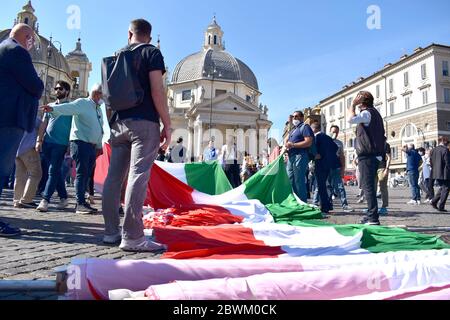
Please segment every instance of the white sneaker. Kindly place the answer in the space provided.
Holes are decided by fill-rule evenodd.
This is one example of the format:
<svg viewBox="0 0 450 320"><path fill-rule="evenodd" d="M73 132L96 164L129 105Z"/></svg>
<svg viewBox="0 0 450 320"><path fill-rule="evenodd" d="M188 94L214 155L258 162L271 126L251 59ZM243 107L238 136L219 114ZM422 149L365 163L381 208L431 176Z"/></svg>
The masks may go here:
<svg viewBox="0 0 450 320"><path fill-rule="evenodd" d="M36 210L40 212L48 212L48 208L49 204L47 200L43 199L40 203Z"/></svg>
<svg viewBox="0 0 450 320"><path fill-rule="evenodd" d="M411 201L407 202L407 205L417 205L417 202L414 200L409 200Z"/></svg>
<svg viewBox="0 0 450 320"><path fill-rule="evenodd" d="M343 211L349 213L351 213L355 211L353 208L347 205L343 207Z"/></svg>
<svg viewBox="0 0 450 320"><path fill-rule="evenodd" d="M157 251L166 250L167 248L165 245L151 241L144 237L142 239L136 240L130 240L122 239L122 241L119 248L123 251L130 252L153 252Z"/></svg>
<svg viewBox="0 0 450 320"><path fill-rule="evenodd" d="M363 197L362 199L361 197L357 202L357 204L362 204L364 201Z"/></svg>
<svg viewBox="0 0 450 320"><path fill-rule="evenodd" d="M419 200L420 201L416 201L416 205L420 206L421 205L421 201Z"/></svg>
<svg viewBox="0 0 450 320"><path fill-rule="evenodd" d="M57 204L57 209L59 210L63 210L67 208L69 204L69 203L68 199L61 199L58 205Z"/></svg>
<svg viewBox="0 0 450 320"><path fill-rule="evenodd" d="M110 244L112 245L120 243L122 239L122 235L121 232L120 232L115 235L109 236L105 235L103 239L103 243L106 244Z"/></svg>

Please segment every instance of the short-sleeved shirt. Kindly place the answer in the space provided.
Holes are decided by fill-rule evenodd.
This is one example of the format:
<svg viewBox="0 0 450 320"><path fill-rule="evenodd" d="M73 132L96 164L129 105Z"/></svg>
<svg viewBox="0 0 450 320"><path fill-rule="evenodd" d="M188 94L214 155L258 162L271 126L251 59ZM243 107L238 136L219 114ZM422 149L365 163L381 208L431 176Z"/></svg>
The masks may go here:
<svg viewBox="0 0 450 320"><path fill-rule="evenodd" d="M406 152L407 156L407 171L418 171L420 166L420 162L422 161L422 157L419 154L415 149L411 150L407 150Z"/></svg>
<svg viewBox="0 0 450 320"><path fill-rule="evenodd" d="M288 142L297 143L304 142L306 137L310 137L314 138L314 134L310 126L306 124L302 123L301 124L294 128L290 133ZM307 154L307 149L302 149L297 148L293 149L289 149L289 155L294 155Z"/></svg>
<svg viewBox="0 0 450 320"><path fill-rule="evenodd" d="M166 70L164 60L161 51L151 44L150 46L145 46L136 50L136 54L140 54L142 57L142 63L139 69L139 78L141 86L144 91L144 96L142 104L134 108L127 110L116 112L112 115L111 124L118 120L134 119L135 120L147 120L153 122L159 123L160 117L156 109L151 93L151 86L149 77L149 73L153 71L161 71L164 76ZM140 44L133 44L123 49L131 49Z"/></svg>
<svg viewBox="0 0 450 320"><path fill-rule="evenodd" d="M337 139L335 139L333 140L336 145L337 145L338 149L337 156L340 158L343 154L344 156L344 146L343 142Z"/></svg>
<svg viewBox="0 0 450 320"><path fill-rule="evenodd" d="M212 148L208 147L204 150L203 155L204 161L214 161L218 159L218 152L216 148Z"/></svg>
<svg viewBox="0 0 450 320"><path fill-rule="evenodd" d="M72 116L55 116L50 113L46 114L44 119L49 121L48 122L45 138L44 142L67 146L69 145L70 135L72 124ZM56 106L56 104L50 104L51 107Z"/></svg>

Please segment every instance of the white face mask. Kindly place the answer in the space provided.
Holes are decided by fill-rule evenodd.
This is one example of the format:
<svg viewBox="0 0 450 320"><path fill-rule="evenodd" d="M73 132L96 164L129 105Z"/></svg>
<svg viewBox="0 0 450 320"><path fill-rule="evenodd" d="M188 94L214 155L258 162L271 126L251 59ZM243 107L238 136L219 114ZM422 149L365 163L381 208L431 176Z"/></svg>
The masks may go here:
<svg viewBox="0 0 450 320"><path fill-rule="evenodd" d="M300 126L301 121L299 120L293 120L293 124L296 128L299 124Z"/></svg>

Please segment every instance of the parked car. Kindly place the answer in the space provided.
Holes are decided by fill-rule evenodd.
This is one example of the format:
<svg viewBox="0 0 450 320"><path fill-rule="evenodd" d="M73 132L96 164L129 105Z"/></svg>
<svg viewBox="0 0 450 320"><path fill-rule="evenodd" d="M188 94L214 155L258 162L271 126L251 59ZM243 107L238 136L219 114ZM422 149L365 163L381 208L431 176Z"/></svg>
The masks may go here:
<svg viewBox="0 0 450 320"><path fill-rule="evenodd" d="M349 186L353 186L357 185L356 171L352 170L346 170L344 174L344 176L343 180L345 185Z"/></svg>

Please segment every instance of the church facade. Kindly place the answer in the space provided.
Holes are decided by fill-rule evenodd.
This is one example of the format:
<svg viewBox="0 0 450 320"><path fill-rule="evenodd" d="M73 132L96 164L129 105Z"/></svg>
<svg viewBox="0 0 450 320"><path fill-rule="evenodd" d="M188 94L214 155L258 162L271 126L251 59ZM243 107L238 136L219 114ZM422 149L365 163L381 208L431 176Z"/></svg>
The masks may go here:
<svg viewBox="0 0 450 320"><path fill-rule="evenodd" d="M89 96L89 91L88 84L90 72L92 71L92 65L87 56L82 50L81 45L81 41L79 38L75 49L64 56L62 52L62 44L50 38L50 40L39 34L39 23L33 7L31 1L27 3L18 14L13 24L24 23L28 25L35 31L36 45L30 52L35 69L45 85L45 91L41 103L52 101L56 99L53 89L57 81L62 80L67 82L72 86L71 98L75 99ZM0 42L8 38L10 33L11 29L0 31ZM58 49L54 44L59 44Z"/></svg>
<svg viewBox="0 0 450 320"><path fill-rule="evenodd" d="M246 152L255 157L261 156L267 152L267 146L268 132L272 125L268 118L268 108L260 103L261 94L256 76L246 64L226 51L223 40L224 33L215 18L205 31L203 49L183 59L174 69L171 81L168 85L168 99L175 140L179 137L183 137L189 154L197 161L210 140L214 141L216 147L220 147L227 142L228 137L233 137L239 151Z"/></svg>

